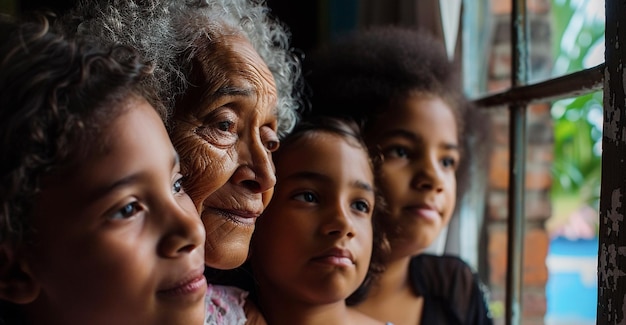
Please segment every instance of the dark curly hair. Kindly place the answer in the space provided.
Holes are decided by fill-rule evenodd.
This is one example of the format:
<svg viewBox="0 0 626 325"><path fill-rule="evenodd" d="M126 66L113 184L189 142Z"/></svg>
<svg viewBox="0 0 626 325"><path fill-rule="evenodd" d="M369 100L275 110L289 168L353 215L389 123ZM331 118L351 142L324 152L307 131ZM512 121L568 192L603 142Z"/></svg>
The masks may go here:
<svg viewBox="0 0 626 325"><path fill-rule="evenodd" d="M277 18L263 0L77 0L75 6L59 20L58 27L70 34L93 38L105 44L117 43L133 47L141 53L145 61L153 63L155 68L154 74L142 82L144 88L151 92L149 99L152 105L158 109L166 125L169 125L179 96L187 91L193 80L189 80L192 69L192 59L197 55L216 55L210 51L224 35L240 35L247 38L267 65L275 80L278 94L277 113L279 137L283 137L292 129L298 118L301 101L303 83L299 53L291 45L291 34L287 26ZM214 73L224 73L219 68Z"/></svg>
<svg viewBox="0 0 626 325"><path fill-rule="evenodd" d="M142 77L150 73L150 67L140 62L132 50L121 47L102 49L96 44L71 40L50 30L51 16L35 15L27 18L15 18L0 16L0 142L0 239L0 244L16 250L28 240L30 217L32 212L34 199L40 190L42 178L80 161L81 157L104 145L99 136L102 130L125 109L126 105L118 105L132 96L139 96L134 87Z"/></svg>
<svg viewBox="0 0 626 325"><path fill-rule="evenodd" d="M304 61L306 77L311 96L307 114L319 115L344 116L355 120L367 130L368 125L377 115L388 113L395 103L404 99L412 93L423 93L443 98L452 107L460 127L462 127L462 113L465 107L465 102L459 78L458 67L448 60L443 43L424 31L394 26L380 26L362 30L355 30L341 36L332 43L314 52L308 60Z"/></svg>

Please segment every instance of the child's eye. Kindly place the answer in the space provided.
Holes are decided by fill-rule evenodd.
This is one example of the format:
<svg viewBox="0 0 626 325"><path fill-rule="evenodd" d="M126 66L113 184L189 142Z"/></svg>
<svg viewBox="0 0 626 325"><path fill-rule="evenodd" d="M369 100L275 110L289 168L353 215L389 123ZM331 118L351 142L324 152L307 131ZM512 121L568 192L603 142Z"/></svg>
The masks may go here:
<svg viewBox="0 0 626 325"><path fill-rule="evenodd" d="M182 182L183 182L183 178L182 176L175 180L172 186L172 193L175 194L179 194L184 192Z"/></svg>
<svg viewBox="0 0 626 325"><path fill-rule="evenodd" d="M409 151L406 147L398 146L394 146L386 149L383 153L385 157L394 158L404 158L408 157L409 153Z"/></svg>
<svg viewBox="0 0 626 325"><path fill-rule="evenodd" d="M293 199L300 201L307 202L318 202L317 198L313 193L309 192L304 192L294 196Z"/></svg>
<svg viewBox="0 0 626 325"><path fill-rule="evenodd" d="M142 208L139 202L135 201L128 204L127 204L117 211L113 213L110 217L110 219L118 220L119 219L126 219L130 218L134 216L141 211L142 211Z"/></svg>
<svg viewBox="0 0 626 325"><path fill-rule="evenodd" d="M368 203L365 201L357 201L352 204L352 208L357 210L361 212L367 213L370 211L370 207Z"/></svg>
<svg viewBox="0 0 626 325"><path fill-rule="evenodd" d="M452 168L456 167L457 161L456 163L456 159L449 157L442 159L442 165L445 167L452 167Z"/></svg>

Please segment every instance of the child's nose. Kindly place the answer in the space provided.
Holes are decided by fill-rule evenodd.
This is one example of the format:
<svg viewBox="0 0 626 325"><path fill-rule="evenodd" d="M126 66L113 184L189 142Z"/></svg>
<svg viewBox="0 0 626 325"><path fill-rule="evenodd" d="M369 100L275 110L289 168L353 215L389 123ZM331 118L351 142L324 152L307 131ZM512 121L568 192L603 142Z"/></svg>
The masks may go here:
<svg viewBox="0 0 626 325"><path fill-rule="evenodd" d="M201 220L190 199L186 197L171 200L162 206L164 214L163 219L164 235L159 244L158 250L161 256L168 258L175 258L192 252L199 247L204 247L205 237L205 229ZM189 204L182 206L180 200L189 200Z"/></svg>
<svg viewBox="0 0 626 325"><path fill-rule="evenodd" d="M350 208L346 207L341 204L337 204L327 212L327 215L321 228L323 235L326 235L340 237L346 236L349 237L355 237L355 230L353 226L353 223L350 217Z"/></svg>
<svg viewBox="0 0 626 325"><path fill-rule="evenodd" d="M412 182L413 187L419 190L430 190L441 191L443 184L443 170L442 170L437 157L424 157L419 163L415 164L415 175Z"/></svg>

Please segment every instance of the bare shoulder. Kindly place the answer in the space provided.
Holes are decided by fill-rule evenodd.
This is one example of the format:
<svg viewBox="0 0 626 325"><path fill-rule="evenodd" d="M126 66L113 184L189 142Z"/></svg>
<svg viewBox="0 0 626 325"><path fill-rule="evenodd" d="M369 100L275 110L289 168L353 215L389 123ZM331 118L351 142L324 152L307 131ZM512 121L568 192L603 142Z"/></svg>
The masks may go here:
<svg viewBox="0 0 626 325"><path fill-rule="evenodd" d="M260 311L257 305L250 299L246 299L244 306L244 309L247 320L246 323L248 325L268 325L264 317Z"/></svg>

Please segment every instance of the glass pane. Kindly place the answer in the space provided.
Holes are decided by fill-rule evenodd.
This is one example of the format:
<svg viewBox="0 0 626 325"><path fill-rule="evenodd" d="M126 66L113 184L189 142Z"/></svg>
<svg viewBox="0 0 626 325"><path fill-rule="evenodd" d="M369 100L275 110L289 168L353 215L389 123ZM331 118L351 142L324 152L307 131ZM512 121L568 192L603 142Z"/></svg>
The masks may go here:
<svg viewBox="0 0 626 325"><path fill-rule="evenodd" d="M603 121L602 91L575 98L558 101L552 105L551 112L554 123L554 142L553 183L551 188L552 216L547 220L546 227L550 235L550 246L546 263L549 273L546 289L547 306L546 325L575 324L595 324L597 293L598 214L600 190L602 125Z"/></svg>
<svg viewBox="0 0 626 325"><path fill-rule="evenodd" d="M527 1L527 18L529 26L529 66L529 83L534 83L596 66L604 61L604 27L605 22L604 11L604 0L545 0L543 1ZM470 2L464 9L463 32L463 64L467 93L472 99L507 90L511 85L511 1L494 1L482 0Z"/></svg>
<svg viewBox="0 0 626 325"><path fill-rule="evenodd" d="M549 1L528 1L530 36L530 59L532 67L530 71L530 82L541 81L552 77L556 77L596 66L604 61L605 0L551 0ZM548 22L542 17L547 15L551 18ZM536 3L546 3L550 6L542 6Z"/></svg>

